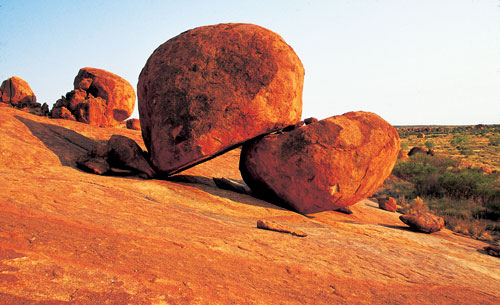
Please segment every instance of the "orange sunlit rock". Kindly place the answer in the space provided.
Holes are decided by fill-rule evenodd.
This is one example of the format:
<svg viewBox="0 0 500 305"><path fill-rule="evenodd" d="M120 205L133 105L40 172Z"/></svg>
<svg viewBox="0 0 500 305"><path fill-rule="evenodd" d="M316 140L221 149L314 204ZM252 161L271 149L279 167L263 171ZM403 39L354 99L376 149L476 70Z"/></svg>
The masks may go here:
<svg viewBox="0 0 500 305"><path fill-rule="evenodd" d="M277 34L262 27L250 24L221 24L210 26L204 26L187 31L169 40L156 49L147 62L140 75L138 85L138 95L140 118L144 142L150 153L153 164L163 173L171 174L218 154L236 145L261 134L298 122L301 116L304 69L300 60L290 46Z"/></svg>
<svg viewBox="0 0 500 305"><path fill-rule="evenodd" d="M136 97L134 89L126 80L113 73L100 69L86 67L80 70L74 81L74 89L56 102L51 113L52 117L57 118L66 118L59 115L66 113L66 111L57 110L63 107L70 111L77 121L100 127L117 126L131 115L133 111Z"/></svg>
<svg viewBox="0 0 500 305"><path fill-rule="evenodd" d="M328 210L333 210L351 205L371 195L390 174L396 161L399 150L400 140L396 131L391 125L375 114L366 112L352 112L332 117L284 133L274 134L249 142L243 146L240 168L243 178L256 196L279 202L301 213L313 213Z"/></svg>

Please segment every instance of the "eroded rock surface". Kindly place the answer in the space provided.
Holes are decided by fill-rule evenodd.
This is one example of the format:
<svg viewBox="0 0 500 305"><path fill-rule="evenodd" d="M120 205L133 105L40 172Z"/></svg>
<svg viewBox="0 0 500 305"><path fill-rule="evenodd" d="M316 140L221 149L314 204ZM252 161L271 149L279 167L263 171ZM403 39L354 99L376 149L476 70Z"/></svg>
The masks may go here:
<svg viewBox="0 0 500 305"><path fill-rule="evenodd" d="M301 213L313 213L326 210L333 210L351 205L371 195L390 174L396 161L400 143L399 136L393 127L377 115L366 112L351 112L340 116L336 116L283 133L272 134L246 143L243 147L240 165L242 176L255 196L286 205Z"/></svg>
<svg viewBox="0 0 500 305"><path fill-rule="evenodd" d="M134 130L139 130L140 132L141 128L139 119L133 118L126 120L126 128Z"/></svg>
<svg viewBox="0 0 500 305"><path fill-rule="evenodd" d="M74 81L74 89L68 93L56 102L51 112L51 117L75 120L92 125L101 127L116 126L125 120L132 114L134 107L136 98L134 89L126 80L115 74L101 69L87 67L80 70Z"/></svg>
<svg viewBox="0 0 500 305"><path fill-rule="evenodd" d="M151 161L160 172L171 174L218 154L236 145L261 134L293 124L300 120L302 109L302 94L304 70L301 62L291 47L277 34L259 26L248 24L220 24L196 28L185 32L169 40L156 49L147 62L140 75L138 85L138 97L141 127L145 144L151 155Z"/></svg>

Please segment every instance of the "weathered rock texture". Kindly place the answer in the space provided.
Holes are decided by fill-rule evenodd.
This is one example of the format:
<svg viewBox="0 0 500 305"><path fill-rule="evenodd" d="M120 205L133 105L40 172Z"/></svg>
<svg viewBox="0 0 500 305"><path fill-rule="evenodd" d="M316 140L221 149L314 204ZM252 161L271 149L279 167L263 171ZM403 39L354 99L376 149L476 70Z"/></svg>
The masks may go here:
<svg viewBox="0 0 500 305"><path fill-rule="evenodd" d="M74 89L68 93L56 102L51 112L51 116L55 118L60 118L77 121L100 127L117 126L131 115L133 111L136 97L134 89L126 80L115 74L101 69L91 68L87 67L80 70L74 81Z"/></svg>
<svg viewBox="0 0 500 305"><path fill-rule="evenodd" d="M446 229L431 235L415 233L406 229L395 214L380 210L377 204L367 200L351 206L352 215L327 211L306 217L249 196L217 188L213 182L209 185L88 174L75 168L74 160L101 141L105 142L115 133L131 138L144 149L140 132L126 129L101 128L66 120L54 120L29 114L9 107L1 107L0 112L0 252L0 304L288 304L499 304L500 259L485 254L486 243L456 234ZM238 170L239 152L234 150L182 173L211 182L213 176L242 181ZM304 238L257 229L257 220L273 221L309 235Z"/></svg>
<svg viewBox="0 0 500 305"><path fill-rule="evenodd" d="M409 226L414 229L426 233L433 233L439 231L444 228L444 218L440 217L427 212L421 212L423 213L413 214L401 215L400 220Z"/></svg>
<svg viewBox="0 0 500 305"><path fill-rule="evenodd" d="M171 174L218 154L258 135L299 122L302 110L302 94L304 71L302 64L292 48L277 34L259 26L248 24L220 24L196 28L185 32L169 40L156 49L147 62L140 75L138 85L138 95L140 119L144 141L151 155L152 162L162 173Z"/></svg>
<svg viewBox="0 0 500 305"><path fill-rule="evenodd" d="M34 114L43 116L48 114L48 106L45 102L42 106L41 104L36 102L36 97L28 83L20 77L14 76L3 81L0 87L0 102L8 104L13 107L20 109L24 109Z"/></svg>
<svg viewBox="0 0 500 305"><path fill-rule="evenodd" d="M240 165L242 176L255 196L284 204L301 213L313 213L326 210L333 210L351 205L371 195L390 174L397 158L400 142L398 134L392 126L375 114L366 112L351 112L340 116L336 116L283 133L272 134L246 143L243 147Z"/></svg>

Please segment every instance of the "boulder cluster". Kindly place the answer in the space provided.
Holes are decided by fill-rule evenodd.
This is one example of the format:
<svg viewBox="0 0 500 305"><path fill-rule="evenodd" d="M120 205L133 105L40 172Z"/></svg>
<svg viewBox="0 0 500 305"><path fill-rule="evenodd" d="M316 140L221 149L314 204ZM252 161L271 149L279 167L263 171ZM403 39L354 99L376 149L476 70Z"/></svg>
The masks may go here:
<svg viewBox="0 0 500 305"><path fill-rule="evenodd" d="M91 68L87 67L80 70L74 81L74 89L68 93L56 102L51 112L51 117L78 121L101 127L117 126L131 115L133 111L136 97L134 89L127 81L115 74L101 69Z"/></svg>
<svg viewBox="0 0 500 305"><path fill-rule="evenodd" d="M14 76L4 81L0 88L0 101L13 107L27 111L37 115L77 121L100 127L109 127L122 125L130 129L141 130L137 119L126 120L133 112L136 97L134 89L127 81L115 74L101 69L87 67L80 70L74 81L74 89L58 100L50 111L46 102L42 105L36 102L36 96L26 81L18 77Z"/></svg>
<svg viewBox="0 0 500 305"><path fill-rule="evenodd" d="M302 213L312 213L328 210L348 211L347 207L371 195L390 174L398 156L400 140L395 128L377 115L369 112L351 112L319 120L312 118L301 121L304 68L297 54L278 34L257 25L233 23L199 27L182 33L159 46L148 59L140 74L137 88L140 119L124 122L132 113L135 101L135 91L127 81L109 71L93 68L82 68L74 80L74 89L57 101L50 113L51 117L78 121L101 127L124 126L141 131L147 153L143 152L136 143L125 137L114 136L105 144L100 145L78 160L78 167L99 174L115 174L121 171L134 171L145 177L167 177L243 145L239 166L243 178L253 195ZM8 85L2 85L2 101L7 100L12 104L33 104L36 99L26 83L14 94Z"/></svg>
<svg viewBox="0 0 500 305"><path fill-rule="evenodd" d="M291 47L277 34L259 26L248 24L220 24L192 29L170 39L155 50L141 72L138 84L138 100L143 139L148 150L151 164L160 175L169 176L243 144L240 163L242 177L255 196L303 213L342 209L372 194L390 174L398 156L400 141L395 128L375 114L366 112L351 112L322 120L310 119L301 122L304 69L300 60Z"/></svg>

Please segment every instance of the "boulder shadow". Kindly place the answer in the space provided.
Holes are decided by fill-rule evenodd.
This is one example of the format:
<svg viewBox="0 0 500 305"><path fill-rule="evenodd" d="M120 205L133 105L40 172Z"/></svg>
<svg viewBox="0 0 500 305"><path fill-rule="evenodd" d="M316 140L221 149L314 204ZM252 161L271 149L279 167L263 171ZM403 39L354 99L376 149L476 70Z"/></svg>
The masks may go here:
<svg viewBox="0 0 500 305"><path fill-rule="evenodd" d="M164 180L176 183L189 185L209 194L247 205L266 208L278 210L289 211L295 213L294 211L283 208L272 203L267 201L262 200L251 195L241 193L230 190L219 188L215 183L212 178L205 177L201 176L191 175L181 175L176 175L163 179Z"/></svg>
<svg viewBox="0 0 500 305"><path fill-rule="evenodd" d="M429 234L414 229L408 226L402 225L394 225L382 224L378 224L381 226L393 229L395 229L412 232L425 234Z"/></svg>
<svg viewBox="0 0 500 305"><path fill-rule="evenodd" d="M57 155L60 161L63 166L73 167L77 168L75 162L77 158L87 153L87 151L98 144L99 142L86 137L72 130L56 125L38 122L18 116L13 116L18 120L22 122L31 132L37 138L49 149L55 154Z"/></svg>

